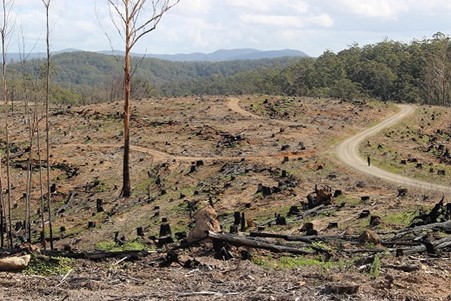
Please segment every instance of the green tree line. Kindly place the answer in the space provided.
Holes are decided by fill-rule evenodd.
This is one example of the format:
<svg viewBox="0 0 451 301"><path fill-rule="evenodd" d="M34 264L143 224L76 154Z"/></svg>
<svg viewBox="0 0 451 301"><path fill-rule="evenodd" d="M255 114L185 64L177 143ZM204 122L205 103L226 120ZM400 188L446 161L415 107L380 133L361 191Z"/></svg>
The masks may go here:
<svg viewBox="0 0 451 301"><path fill-rule="evenodd" d="M287 68L278 76L273 79L282 85L283 94L294 95L325 96L346 99L361 97L368 97L386 101L391 100L405 102L446 105L451 105L451 45L449 37L441 33L437 33L432 38L406 43L385 40L379 43L363 46L354 45L337 53L327 51L315 60L304 60Z"/></svg>
<svg viewBox="0 0 451 301"><path fill-rule="evenodd" d="M351 99L365 97L379 100L443 105L447 106L451 104L451 43L449 37L441 33L437 33L433 37L407 43L385 40L375 44L366 45L362 47L356 44L337 53L326 51L317 58L304 58L282 69L267 67L239 73L226 77L196 79L188 83L176 83L185 87L191 86L191 93L224 94L257 93L339 98L344 99ZM173 83L164 88L169 91L175 87Z"/></svg>

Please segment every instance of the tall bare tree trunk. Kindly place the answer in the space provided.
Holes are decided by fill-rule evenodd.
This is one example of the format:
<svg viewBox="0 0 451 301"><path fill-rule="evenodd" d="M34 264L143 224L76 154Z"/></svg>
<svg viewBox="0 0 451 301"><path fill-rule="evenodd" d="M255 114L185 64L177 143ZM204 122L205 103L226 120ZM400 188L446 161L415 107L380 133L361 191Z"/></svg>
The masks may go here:
<svg viewBox="0 0 451 301"><path fill-rule="evenodd" d="M123 181L122 196L127 197L131 196L130 169L129 162L130 164L130 116L131 106L130 102L131 90L131 72L130 68L131 64L130 57L130 26L129 22L126 22L125 27L126 34L125 49L124 74L124 114L123 118L124 126L124 145L123 168ZM127 17L129 15L128 8L128 4L126 0L127 5L125 7Z"/></svg>
<svg viewBox="0 0 451 301"><path fill-rule="evenodd" d="M46 10L46 42L47 50L46 73L46 90L45 113L45 119L46 127L45 125L46 139L46 155L47 167L46 171L47 179L47 203L48 215L49 227L50 249L52 250L54 249L53 244L53 238L51 200L51 189L50 166L50 151L49 128L49 113L50 91L50 39L49 16L49 12L50 0L43 0L44 5Z"/></svg>
<svg viewBox="0 0 451 301"><path fill-rule="evenodd" d="M3 248L4 248L4 238L5 222L4 215L3 196L3 185L1 167L1 156L0 158L0 237L0 247Z"/></svg>
<svg viewBox="0 0 451 301"><path fill-rule="evenodd" d="M2 56L2 69L3 91L3 99L4 103L8 106L8 89L6 73L7 64L6 45L8 34L9 26L8 22L9 16L8 14L13 2L11 1L2 0L3 21L1 29ZM12 247L13 245L12 239L11 222L11 186L10 163L10 143L9 130L8 109L6 109L5 114L5 121L6 143L6 156L7 188L7 199L8 221L8 228L9 246Z"/></svg>
<svg viewBox="0 0 451 301"><path fill-rule="evenodd" d="M38 125L36 129L37 149L38 158L39 172L39 176L40 198L40 207L41 229L41 242L44 250L46 250L46 246L45 225L45 201L43 185L43 180L42 163L41 154L40 133L39 127Z"/></svg>

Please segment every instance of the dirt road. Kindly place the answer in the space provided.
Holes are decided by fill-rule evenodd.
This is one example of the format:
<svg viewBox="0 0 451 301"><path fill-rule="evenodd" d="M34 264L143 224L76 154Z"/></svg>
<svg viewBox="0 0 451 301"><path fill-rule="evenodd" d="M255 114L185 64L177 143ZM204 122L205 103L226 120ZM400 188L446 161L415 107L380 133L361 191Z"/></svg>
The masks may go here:
<svg viewBox="0 0 451 301"><path fill-rule="evenodd" d="M438 191L449 194L451 194L451 187L426 182L406 177L388 172L374 166L368 166L367 161L361 158L359 152L359 146L363 141L376 134L382 130L391 126L397 123L414 112L414 107L410 105L399 105L401 111L373 127L368 129L345 140L336 147L336 152L339 159L347 165L360 172L394 183L404 186L408 186L422 189Z"/></svg>

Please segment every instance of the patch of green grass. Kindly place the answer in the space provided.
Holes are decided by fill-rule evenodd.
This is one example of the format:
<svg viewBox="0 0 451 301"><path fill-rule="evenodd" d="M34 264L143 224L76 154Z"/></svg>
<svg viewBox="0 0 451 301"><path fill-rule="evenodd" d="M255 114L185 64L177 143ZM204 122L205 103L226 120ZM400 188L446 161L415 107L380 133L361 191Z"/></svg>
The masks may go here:
<svg viewBox="0 0 451 301"><path fill-rule="evenodd" d="M345 203L345 206L347 207L358 206L360 203L361 205L361 200L358 198L353 197L344 195L341 195L341 196L334 198L334 203L337 204Z"/></svg>
<svg viewBox="0 0 451 301"><path fill-rule="evenodd" d="M389 212L385 214L381 215L381 219L386 223L393 225L404 227L407 227L411 222L414 216L416 216L416 211L414 210L402 210L404 211L394 212Z"/></svg>
<svg viewBox="0 0 451 301"><path fill-rule="evenodd" d="M32 275L50 276L51 275L63 275L67 273L72 267L75 262L71 259L60 257L53 257L49 258L40 256L32 256L31 260L28 266L25 270L25 273Z"/></svg>
<svg viewBox="0 0 451 301"><path fill-rule="evenodd" d="M300 256L291 257L283 256L277 259L270 257L262 257L254 257L252 260L253 263L262 267L272 269L288 269L300 267L313 266L319 267L325 269L336 267L340 268L344 266L344 262L335 262L331 261L325 262L319 259Z"/></svg>
<svg viewBox="0 0 451 301"><path fill-rule="evenodd" d="M113 241L101 241L95 245L95 249L97 250L104 251L109 251L115 248L116 247L116 243Z"/></svg>
<svg viewBox="0 0 451 301"><path fill-rule="evenodd" d="M147 194L149 185L152 185L155 181L154 179L150 178L146 178L146 179L140 182L138 182L135 186L134 184L133 191L134 193L143 194Z"/></svg>

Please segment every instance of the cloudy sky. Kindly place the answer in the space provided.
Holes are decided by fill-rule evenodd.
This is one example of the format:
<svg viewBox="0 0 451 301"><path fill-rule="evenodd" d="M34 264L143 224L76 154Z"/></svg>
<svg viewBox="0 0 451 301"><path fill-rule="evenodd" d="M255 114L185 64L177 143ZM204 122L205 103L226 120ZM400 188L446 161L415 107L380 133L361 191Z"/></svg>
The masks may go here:
<svg viewBox="0 0 451 301"><path fill-rule="evenodd" d="M326 50L339 51L354 43L361 45L379 42L387 38L406 42L431 36L438 31L451 35L451 1L447 0L181 0L179 4L165 15L155 31L148 35L135 46L134 52L161 53L168 54L202 52L208 53L220 49L245 48L254 48L264 50L285 49L289 48L303 51L312 56L318 56ZM121 39L113 27L108 15L107 0L51 0L50 12L51 16L51 51L73 48L91 51L103 50L116 49L122 50ZM24 37L27 50L41 51L45 51L45 11L41 0L15 0L13 11L15 22L15 31L12 36L9 48L9 52L17 52L19 47L18 37ZM111 45L104 32L111 37Z"/></svg>

